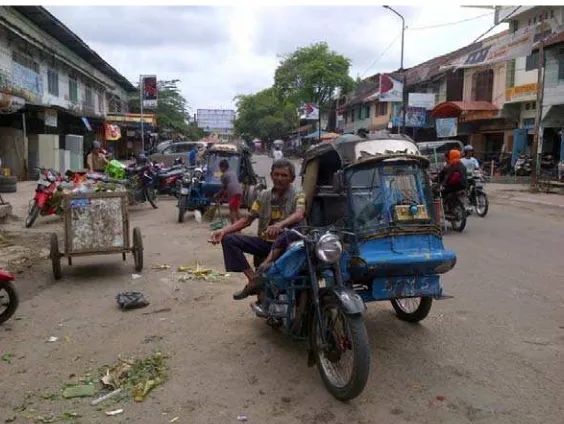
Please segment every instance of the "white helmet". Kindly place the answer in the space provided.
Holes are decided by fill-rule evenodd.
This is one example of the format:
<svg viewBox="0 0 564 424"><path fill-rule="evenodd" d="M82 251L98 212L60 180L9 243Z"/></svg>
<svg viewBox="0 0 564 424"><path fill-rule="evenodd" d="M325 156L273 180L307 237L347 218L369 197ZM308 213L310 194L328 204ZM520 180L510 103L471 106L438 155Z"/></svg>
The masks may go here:
<svg viewBox="0 0 564 424"><path fill-rule="evenodd" d="M472 151L474 150L472 145L466 145L465 147L464 145L464 149L465 153L467 151Z"/></svg>

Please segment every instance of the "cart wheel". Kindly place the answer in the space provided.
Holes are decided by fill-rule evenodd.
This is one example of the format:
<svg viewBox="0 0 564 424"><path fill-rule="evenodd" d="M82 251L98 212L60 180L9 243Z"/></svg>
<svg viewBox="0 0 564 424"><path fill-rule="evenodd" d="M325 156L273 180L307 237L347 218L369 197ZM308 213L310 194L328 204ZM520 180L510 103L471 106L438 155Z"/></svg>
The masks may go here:
<svg viewBox="0 0 564 424"><path fill-rule="evenodd" d="M135 269L137 272L141 272L143 268L143 243L142 238L141 231L139 227L135 227L133 231L133 244L132 251L135 265Z"/></svg>
<svg viewBox="0 0 564 424"><path fill-rule="evenodd" d="M57 234L53 233L50 240L50 256L52 263L52 267L54 278L57 280L61 279L62 274L61 271L61 256L59 250L58 243L58 239Z"/></svg>
<svg viewBox="0 0 564 424"><path fill-rule="evenodd" d="M126 253L124 252L123 251L122 256L123 261L126 261Z"/></svg>

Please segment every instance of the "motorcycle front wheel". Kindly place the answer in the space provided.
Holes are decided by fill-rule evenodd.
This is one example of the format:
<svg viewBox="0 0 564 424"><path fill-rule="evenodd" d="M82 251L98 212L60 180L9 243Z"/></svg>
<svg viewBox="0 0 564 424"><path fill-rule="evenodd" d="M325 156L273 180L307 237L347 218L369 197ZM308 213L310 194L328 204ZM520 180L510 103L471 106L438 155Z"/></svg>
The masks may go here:
<svg viewBox="0 0 564 424"><path fill-rule="evenodd" d="M487 196L484 192L477 192L476 195L476 202L475 206L476 212L479 217L484 217L487 215L489 208L489 202Z"/></svg>
<svg viewBox="0 0 564 424"><path fill-rule="evenodd" d="M0 282L0 325L6 321L13 316L18 307L19 303L19 299L17 293L13 284L10 281Z"/></svg>
<svg viewBox="0 0 564 424"><path fill-rule="evenodd" d="M366 385L370 371L371 353L363 317L359 315L347 315L336 298L332 296L327 296L322 299L320 307L323 322L326 333L325 337L327 344L323 347L319 320L311 319L310 341L317 366L327 390L337 399L341 401L346 401L354 398L361 394Z"/></svg>
<svg viewBox="0 0 564 424"><path fill-rule="evenodd" d="M36 202L34 202L32 207L28 215L25 220L25 227L28 228L32 227L32 226L36 220L39 215L41 210L39 206L38 206Z"/></svg>

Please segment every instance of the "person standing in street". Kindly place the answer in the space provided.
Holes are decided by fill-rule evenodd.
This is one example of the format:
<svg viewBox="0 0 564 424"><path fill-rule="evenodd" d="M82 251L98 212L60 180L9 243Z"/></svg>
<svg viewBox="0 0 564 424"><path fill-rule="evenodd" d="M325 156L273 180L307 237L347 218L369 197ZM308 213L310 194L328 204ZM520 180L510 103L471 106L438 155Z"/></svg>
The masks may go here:
<svg viewBox="0 0 564 424"><path fill-rule="evenodd" d="M198 152L197 151L195 146L192 146L188 154L188 163L190 167L195 167L196 165L196 161Z"/></svg>
<svg viewBox="0 0 564 424"><path fill-rule="evenodd" d="M216 195L219 200L226 195L229 207L230 219L232 225L240 219L240 204L241 206L243 192L242 187L235 173L229 169L229 163L227 159L224 159L220 161L219 167L222 173L221 179L222 185L221 191Z"/></svg>
<svg viewBox="0 0 564 424"><path fill-rule="evenodd" d="M275 162L278 160L282 159L284 156L282 151L281 151L279 146L275 145L274 147L273 154L273 161Z"/></svg>

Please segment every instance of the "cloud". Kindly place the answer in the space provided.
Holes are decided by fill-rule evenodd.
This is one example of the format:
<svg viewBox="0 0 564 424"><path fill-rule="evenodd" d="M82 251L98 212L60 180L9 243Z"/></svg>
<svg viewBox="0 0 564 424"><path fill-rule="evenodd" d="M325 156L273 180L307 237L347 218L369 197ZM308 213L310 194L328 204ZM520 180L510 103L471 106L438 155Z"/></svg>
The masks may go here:
<svg viewBox="0 0 564 424"><path fill-rule="evenodd" d="M233 99L237 94L249 94L269 87L273 81L274 72L279 61L278 55L291 52L298 47L306 46L318 41L327 41L331 49L352 59L351 76L366 77L376 73L396 70L400 67L401 44L400 39L401 21L396 15L380 6L270 7L97 7L47 7L50 11L94 49L109 63L132 82L138 81L140 74L156 74L159 79L181 79L180 88L194 111L198 108L234 108ZM420 7L393 7L404 16L408 28L405 33L405 67L409 67L467 45L493 25L493 15L473 19L489 11L444 5ZM472 20L454 25L436 28L416 29L465 19ZM491 33L504 29L501 25Z"/></svg>
<svg viewBox="0 0 564 424"><path fill-rule="evenodd" d="M225 29L225 17L218 9L211 7L193 7L171 6L167 7L141 6L136 7L118 6L112 7L98 6L88 7L84 6L58 7L52 6L47 9L56 16L72 30L91 42L109 44L118 47L122 46L147 48L154 47L184 47L201 48L225 44L229 38L229 34Z"/></svg>

